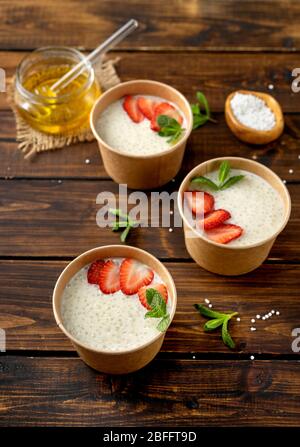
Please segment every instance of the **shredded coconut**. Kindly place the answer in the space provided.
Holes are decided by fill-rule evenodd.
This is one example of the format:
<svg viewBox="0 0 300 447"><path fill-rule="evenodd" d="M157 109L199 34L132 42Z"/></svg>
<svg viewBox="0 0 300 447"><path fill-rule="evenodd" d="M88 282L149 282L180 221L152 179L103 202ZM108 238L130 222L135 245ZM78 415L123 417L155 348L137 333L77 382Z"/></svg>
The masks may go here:
<svg viewBox="0 0 300 447"><path fill-rule="evenodd" d="M275 116L273 112L266 104L263 100L252 94L246 94L236 93L231 100L231 107L234 114L237 119L244 125L248 127L252 128L256 130L271 130L275 125L276 121Z"/></svg>

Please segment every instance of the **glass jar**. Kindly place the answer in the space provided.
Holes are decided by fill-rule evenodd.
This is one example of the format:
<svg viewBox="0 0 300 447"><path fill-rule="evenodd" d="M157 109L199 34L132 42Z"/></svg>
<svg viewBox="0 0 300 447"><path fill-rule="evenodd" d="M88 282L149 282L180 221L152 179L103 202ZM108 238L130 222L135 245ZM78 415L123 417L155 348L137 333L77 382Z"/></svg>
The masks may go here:
<svg viewBox="0 0 300 447"><path fill-rule="evenodd" d="M56 94L51 91L51 86L75 65L85 59L83 54L73 48L61 47L46 47L34 51L22 60L17 69L16 76L15 102L22 117L34 128L50 134L65 134L74 129L88 124L90 110L101 93L99 86L95 78L94 70L89 62L85 62L80 75L64 88Z"/></svg>

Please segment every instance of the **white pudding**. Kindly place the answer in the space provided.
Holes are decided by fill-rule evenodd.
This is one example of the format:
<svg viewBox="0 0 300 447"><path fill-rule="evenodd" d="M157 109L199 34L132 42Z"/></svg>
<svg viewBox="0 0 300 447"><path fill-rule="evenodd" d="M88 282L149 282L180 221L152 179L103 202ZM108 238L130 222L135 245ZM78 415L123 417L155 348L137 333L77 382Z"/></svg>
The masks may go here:
<svg viewBox="0 0 300 447"><path fill-rule="evenodd" d="M141 122L137 123L133 122L123 108L123 99L114 102L105 109L96 123L96 129L101 139L114 149L130 155L154 155L165 151L171 148L173 145L167 142L168 138L159 136L158 132L152 130L150 121L146 118ZM144 98L148 98L158 103L166 102L163 98L147 95L143 95ZM167 100L169 104L173 105L183 118L183 122L182 127L185 128L186 122L183 115L173 103Z"/></svg>
<svg viewBox="0 0 300 447"><path fill-rule="evenodd" d="M127 351L138 347L150 341L161 332L156 327L159 321L157 318L149 318L145 319L145 314L147 310L140 302L137 294L129 296L125 295L120 291L110 294L105 294L100 290L98 285L89 284L87 280L87 271L89 266L86 266L77 273L69 282L64 291L62 299L61 312L63 325L72 336L80 342L94 349L104 351ZM161 278L155 273L152 283L162 283ZM122 260L121 258L113 258L113 261L120 264Z"/></svg>

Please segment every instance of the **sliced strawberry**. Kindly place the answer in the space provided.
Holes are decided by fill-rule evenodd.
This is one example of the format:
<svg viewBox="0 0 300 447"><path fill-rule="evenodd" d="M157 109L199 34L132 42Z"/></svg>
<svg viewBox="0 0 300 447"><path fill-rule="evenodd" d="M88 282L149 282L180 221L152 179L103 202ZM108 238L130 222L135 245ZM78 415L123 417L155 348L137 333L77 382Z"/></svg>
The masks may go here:
<svg viewBox="0 0 300 447"><path fill-rule="evenodd" d="M127 295L132 295L138 292L139 289L143 286L149 285L152 282L154 275L153 271L145 265L135 260L130 258L123 259L120 269L120 284L122 292Z"/></svg>
<svg viewBox="0 0 300 447"><path fill-rule="evenodd" d="M243 232L243 229L239 226L231 224L221 224L221 225L217 227L206 232L207 237L213 241L222 244L226 244L235 239L239 237L240 237Z"/></svg>
<svg viewBox="0 0 300 447"><path fill-rule="evenodd" d="M120 288L120 282L119 267L116 263L111 260L109 260L104 263L104 265L101 270L100 275L99 286L101 291L106 294L109 294L117 292Z"/></svg>
<svg viewBox="0 0 300 447"><path fill-rule="evenodd" d="M138 123L139 123L144 120L144 116L138 106L137 98L134 97L130 95L126 95L123 102L123 107L126 112L133 122Z"/></svg>
<svg viewBox="0 0 300 447"><path fill-rule="evenodd" d="M151 121L154 116L154 111L157 104L158 103L152 100L153 99L143 97L139 97L137 101L139 109L147 119Z"/></svg>
<svg viewBox="0 0 300 447"><path fill-rule="evenodd" d="M151 121L151 129L155 131L159 131L160 127L157 122L157 118L161 115L166 115L171 118L175 119L177 121L182 125L183 119L182 117L176 108L170 104L166 102L162 102L162 103L157 104L154 110L154 115Z"/></svg>
<svg viewBox="0 0 300 447"><path fill-rule="evenodd" d="M87 279L90 284L99 284L100 277L100 273L105 263L103 260L96 260L96 261L92 263L89 267L87 274Z"/></svg>
<svg viewBox="0 0 300 447"><path fill-rule="evenodd" d="M144 307L149 310L151 309L147 301L146 293L147 289L152 288L158 291L161 295L167 304L168 298L168 294L167 287L163 284L159 283L155 283L150 285L141 287L138 291L139 300Z"/></svg>
<svg viewBox="0 0 300 447"><path fill-rule="evenodd" d="M200 221L200 224L204 230L209 230L217 227L223 223L231 217L231 214L226 210L222 209L218 209L213 211L206 215L204 219Z"/></svg>
<svg viewBox="0 0 300 447"><path fill-rule="evenodd" d="M187 202L189 207L191 210L195 215L202 216L208 213L213 210L214 206L214 197L210 194L206 192L200 191L187 191L184 193L184 197Z"/></svg>

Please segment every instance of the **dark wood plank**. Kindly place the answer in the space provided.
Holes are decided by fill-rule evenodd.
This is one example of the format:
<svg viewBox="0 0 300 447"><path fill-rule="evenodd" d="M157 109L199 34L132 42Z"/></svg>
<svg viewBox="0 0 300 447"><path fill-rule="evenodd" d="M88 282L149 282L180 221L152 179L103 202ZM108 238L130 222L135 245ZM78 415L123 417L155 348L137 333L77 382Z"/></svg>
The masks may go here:
<svg viewBox="0 0 300 447"><path fill-rule="evenodd" d="M2 26L0 36L1 48L10 48L31 49L39 46L56 45L82 46L92 49L124 22L133 16L140 21L140 30L120 45L124 48L139 49L166 49L175 48L211 50L248 50L252 51L271 50L293 51L300 49L300 34L298 25L300 18L300 6L296 0L265 0L258 2L231 0L198 0L190 2L163 3L159 0L152 0L149 4L136 0L127 1L125 9L122 0L103 0L99 2L88 0L81 2L70 0L64 2L45 0L41 3L30 0L16 0L12 3L8 0L2 0L1 5ZM170 26L174 27L170 35Z"/></svg>
<svg viewBox="0 0 300 447"><path fill-rule="evenodd" d="M291 89L291 83L293 79L291 75L292 70L299 65L299 59L297 54L288 54L210 53L206 54L200 53L176 53L164 52L160 53L150 52L140 53L131 52L113 53L111 57L118 56L122 57L117 68L122 81L134 79L145 79L149 78L171 84L187 96L189 100L193 100L196 90L202 90L206 95L214 112L223 112L225 100L228 94L237 89L242 88L270 92L279 100L285 112L300 112L300 94L293 93ZM16 66L25 55L23 52L0 52L1 67L5 69L8 78L14 74ZM5 94L0 94L0 109L8 109L5 99ZM269 84L275 86L271 92L268 88Z"/></svg>
<svg viewBox="0 0 300 447"><path fill-rule="evenodd" d="M208 159L220 156L237 156L255 159L271 168L282 178L288 181L300 181L299 157L300 153L300 114L288 114L287 119L287 126L284 134L279 141L272 143L261 148L256 148L238 141L227 127L223 114L218 113L215 117L219 120L217 125L209 124L194 132L190 138L180 176L186 173L196 165ZM0 177L25 178L108 178L103 166L96 142L80 144L52 152L37 155L33 161L24 160L23 154L17 148L17 144L12 140L15 136L14 120L12 114L8 111L1 111L0 115L3 125L0 130ZM293 173L288 173L292 167ZM87 159L90 163L86 164Z"/></svg>
<svg viewBox="0 0 300 447"><path fill-rule="evenodd" d="M299 361L254 361L213 361L163 360L155 361L137 373L121 377L112 377L100 374L87 367L79 358L38 358L2 357L0 365L0 398L1 426L178 426L299 426L300 416L300 386Z"/></svg>
<svg viewBox="0 0 300 447"><path fill-rule="evenodd" d="M192 306L196 303L204 303L205 298L210 299L215 309L227 311L238 310L241 321L232 320L230 328L232 334L238 345L235 354L242 353L247 354L260 353L268 355L279 354L293 354L291 347L293 338L291 334L292 330L300 324L296 317L300 315L300 303L298 299L300 282L300 265L266 265L254 272L242 277L223 277L211 274L201 269L193 263L165 263L166 267L170 270L176 284L178 296L178 304L175 318L166 336L162 351L188 354L192 353L230 353L229 349L223 345L218 332L209 334L205 333L202 328L205 321ZM74 349L56 325L53 317L51 297L56 280L67 263L63 261L0 261L0 327L6 330L7 350L73 351ZM280 315L265 321L258 321L253 325L250 320L258 314L263 315L273 309L279 310ZM250 332L250 326L257 326L257 332ZM268 282L266 287L266 277Z"/></svg>
<svg viewBox="0 0 300 447"><path fill-rule="evenodd" d="M113 182L103 181L39 180L0 180L1 214L1 223L0 256L44 256L70 257L96 246L119 242L119 234L111 232L109 228L99 228L96 223L96 215L101 206L96 204L96 198L99 192L110 191L117 195L119 186ZM161 258L180 258L189 259L184 245L182 228L175 228L171 234L168 228L149 228L137 228L128 239L128 243L149 250L155 255ZM300 247L299 242L300 188L296 185L290 185L289 189L291 193L293 206L292 216L288 226L275 243L270 256L277 259L286 261L299 260ZM178 184L172 183L163 190L172 192L178 188ZM152 197L152 205L148 205L148 210L159 199Z"/></svg>

